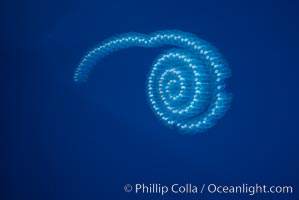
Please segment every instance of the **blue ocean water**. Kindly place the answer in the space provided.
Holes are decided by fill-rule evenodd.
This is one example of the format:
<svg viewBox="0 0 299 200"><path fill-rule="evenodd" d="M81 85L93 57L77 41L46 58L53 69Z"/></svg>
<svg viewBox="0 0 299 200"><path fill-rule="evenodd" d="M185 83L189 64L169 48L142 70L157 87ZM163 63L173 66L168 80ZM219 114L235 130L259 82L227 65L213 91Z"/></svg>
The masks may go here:
<svg viewBox="0 0 299 200"><path fill-rule="evenodd" d="M225 1L216 0L206 1L157 1L90 1L49 0L9 1L1 1L1 77L0 181L0 199L8 200L13 199L131 199L226 199L298 199L299 178L298 135L298 58L298 2L277 0ZM232 107L217 124L206 132L194 135L185 135L166 127L155 118L146 98L146 78L155 57L168 48L162 47L151 49L131 48L106 57L95 69L85 84L74 84L73 74L83 54L97 43L116 34L131 32L149 33L169 29L177 29L195 34L216 46L225 57L232 71L232 77L227 80L228 89L233 95ZM127 193L123 191L124 184L159 183L167 185L178 183L233 185L244 184L293 185L294 194L260 194L255 196L230 194L174 195L167 196Z"/></svg>

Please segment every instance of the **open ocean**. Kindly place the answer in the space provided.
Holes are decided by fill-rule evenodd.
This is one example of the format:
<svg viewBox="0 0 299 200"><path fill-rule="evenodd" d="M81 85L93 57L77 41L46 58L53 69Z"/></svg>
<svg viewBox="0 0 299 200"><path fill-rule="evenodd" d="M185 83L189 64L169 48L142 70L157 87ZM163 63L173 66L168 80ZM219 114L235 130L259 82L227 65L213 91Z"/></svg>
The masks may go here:
<svg viewBox="0 0 299 200"><path fill-rule="evenodd" d="M0 5L0 63L0 92L0 200L139 200L148 199L162 200L259 199L299 200L299 116L299 77L299 2L294 0L248 0L240 1L226 0L187 0L183 1L169 0L136 1L106 0L90 1L72 0L1 0ZM147 79L152 63L161 52L168 50L168 46L153 48L131 48L111 54L96 65L87 82L79 84L74 82L73 75L83 55L98 43L115 35L132 31L146 34L161 30L174 29L192 33L216 46L226 59L233 74L226 82L227 89L233 96L232 104L226 114L211 128L204 132L192 135L184 134L163 125L154 114L148 102L146 90ZM199 195L202 184L228 186L243 185L292 186L293 194L221 194L205 192ZM177 194L169 192L162 196L160 192L147 193L135 192L135 184L144 184L148 186L194 185L199 186L197 194L191 193ZM124 186L132 184L133 192L124 192Z"/></svg>

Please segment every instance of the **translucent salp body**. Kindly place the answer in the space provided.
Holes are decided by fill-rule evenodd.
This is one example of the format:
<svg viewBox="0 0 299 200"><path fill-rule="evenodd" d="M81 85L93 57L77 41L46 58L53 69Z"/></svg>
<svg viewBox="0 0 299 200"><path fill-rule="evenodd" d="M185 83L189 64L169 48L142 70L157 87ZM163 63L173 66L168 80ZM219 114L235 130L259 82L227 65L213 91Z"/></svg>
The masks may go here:
<svg viewBox="0 0 299 200"><path fill-rule="evenodd" d="M92 69L100 59L116 51L134 46L143 47L156 47L166 45L172 45L178 47L175 49L171 49L161 54L154 62L148 76L147 89L148 99L151 107L154 113L163 123L169 127L175 128L185 133L191 133L202 132L215 125L216 121L222 117L230 106L231 99L231 95L225 91L225 79L231 76L231 72L225 60L216 48L207 42L190 33L173 30L155 32L148 35L137 33L127 33L116 36L104 41L88 52L82 59L74 74L74 81L79 82L87 80Z"/></svg>

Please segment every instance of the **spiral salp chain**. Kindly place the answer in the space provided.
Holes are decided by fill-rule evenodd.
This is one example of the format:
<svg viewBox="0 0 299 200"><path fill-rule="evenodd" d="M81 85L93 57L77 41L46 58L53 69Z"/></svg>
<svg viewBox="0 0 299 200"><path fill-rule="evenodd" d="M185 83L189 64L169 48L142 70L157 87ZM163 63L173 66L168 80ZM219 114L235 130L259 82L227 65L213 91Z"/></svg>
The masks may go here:
<svg viewBox="0 0 299 200"><path fill-rule="evenodd" d="M180 31L173 30L169 31L159 31L148 35L136 33L132 33L122 34L107 40L99 44L85 55L78 66L74 75L74 81L79 82L86 81L91 70L100 59L118 50L135 46L144 47L155 47L165 45L172 45L179 48L169 50L159 55L153 64L150 72L148 76L147 90L149 102L155 114L163 123L169 127L175 128L185 133L191 133L202 132L213 126L219 118L223 116L229 107L231 100L231 95L225 91L225 79L231 76L230 70L226 62L222 56L214 46L192 34Z"/></svg>

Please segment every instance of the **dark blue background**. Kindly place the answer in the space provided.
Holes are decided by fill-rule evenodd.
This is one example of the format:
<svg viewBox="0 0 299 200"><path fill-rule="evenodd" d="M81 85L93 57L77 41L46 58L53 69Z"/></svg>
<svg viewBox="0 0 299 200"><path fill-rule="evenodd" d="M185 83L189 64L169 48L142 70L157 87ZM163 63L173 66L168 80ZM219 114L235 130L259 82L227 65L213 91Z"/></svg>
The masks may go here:
<svg viewBox="0 0 299 200"><path fill-rule="evenodd" d="M183 195L169 196L130 194L123 192L123 186L128 183L158 183L165 184L180 183L207 184L211 183L231 185L241 184L292 185L295 192L291 195L257 195L253 199L298 199L299 180L298 133L298 85L299 5L296 1L276 0L224 1L220 0L198 1L92 1L57 0L47 1L30 0L26 1L5 0L1 2L0 73L1 96L0 171L0 199L34 200L39 199L191 199L248 199L249 195ZM152 60L166 48L145 49L133 48L111 55L99 63L86 84L78 85L72 81L73 72L84 52L99 42L116 34L131 31L146 33L165 29L177 29L193 33L215 45L223 53L231 67L234 76L227 82L234 97L231 109L215 126L204 133L191 136L181 134L162 125L153 114L146 100L145 84Z"/></svg>

